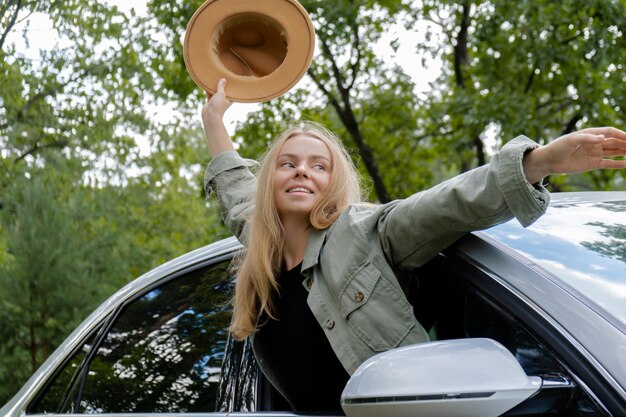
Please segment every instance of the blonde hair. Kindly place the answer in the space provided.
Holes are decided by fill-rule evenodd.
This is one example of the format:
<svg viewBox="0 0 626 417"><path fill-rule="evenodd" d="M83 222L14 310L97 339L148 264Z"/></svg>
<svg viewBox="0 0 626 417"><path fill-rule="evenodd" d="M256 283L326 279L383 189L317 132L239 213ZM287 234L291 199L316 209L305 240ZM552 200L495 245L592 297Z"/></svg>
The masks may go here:
<svg viewBox="0 0 626 417"><path fill-rule="evenodd" d="M361 198L361 188L359 176L349 155L336 136L320 125L308 122L304 127L293 127L287 130L277 138L268 150L264 158L258 175L255 207L250 222L245 244L245 250L238 261L233 313L230 331L235 338L241 340L255 332L260 314L265 311L270 317L274 317L273 313L272 292L278 290L276 275L281 269L284 231L275 205L273 183L277 158L284 143L295 136L304 135L318 139L326 145L331 156L332 172L328 187L312 209L310 215L310 224L317 229L327 229L348 205L359 202Z"/></svg>

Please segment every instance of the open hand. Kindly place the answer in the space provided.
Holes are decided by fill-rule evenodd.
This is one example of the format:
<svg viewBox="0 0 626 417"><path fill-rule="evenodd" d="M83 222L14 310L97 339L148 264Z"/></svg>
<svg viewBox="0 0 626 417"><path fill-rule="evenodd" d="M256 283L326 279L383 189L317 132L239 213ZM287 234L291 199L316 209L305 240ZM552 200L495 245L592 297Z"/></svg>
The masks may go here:
<svg viewBox="0 0 626 417"><path fill-rule="evenodd" d="M626 155L626 132L612 127L602 127L585 129L565 135L544 146L530 152L524 157L523 166L528 181L534 183L551 174L565 174L583 172L598 169L626 169L626 160L618 160L610 158Z"/></svg>

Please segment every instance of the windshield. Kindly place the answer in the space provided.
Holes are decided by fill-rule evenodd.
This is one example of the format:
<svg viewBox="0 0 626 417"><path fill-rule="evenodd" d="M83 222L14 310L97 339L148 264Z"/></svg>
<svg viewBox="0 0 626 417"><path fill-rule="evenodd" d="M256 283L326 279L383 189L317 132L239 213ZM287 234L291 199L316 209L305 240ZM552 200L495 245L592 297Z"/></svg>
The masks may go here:
<svg viewBox="0 0 626 417"><path fill-rule="evenodd" d="M621 329L626 329L626 200L589 203L571 201L571 203L552 205L544 216L527 229L522 228L516 220L485 231L490 236L521 253L557 278L561 285L567 287L581 299Z"/></svg>

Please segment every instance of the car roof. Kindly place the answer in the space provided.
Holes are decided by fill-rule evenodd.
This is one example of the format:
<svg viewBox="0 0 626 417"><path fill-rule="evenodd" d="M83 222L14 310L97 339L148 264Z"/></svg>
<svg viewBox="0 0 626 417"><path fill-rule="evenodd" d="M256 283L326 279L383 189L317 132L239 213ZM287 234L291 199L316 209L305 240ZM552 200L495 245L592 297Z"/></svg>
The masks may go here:
<svg viewBox="0 0 626 417"><path fill-rule="evenodd" d="M561 286L594 309L626 334L626 225L626 192L587 192L585 193L556 193L545 215L528 228L523 228L514 220L484 231L482 235L497 241L512 249L516 254L541 267Z"/></svg>

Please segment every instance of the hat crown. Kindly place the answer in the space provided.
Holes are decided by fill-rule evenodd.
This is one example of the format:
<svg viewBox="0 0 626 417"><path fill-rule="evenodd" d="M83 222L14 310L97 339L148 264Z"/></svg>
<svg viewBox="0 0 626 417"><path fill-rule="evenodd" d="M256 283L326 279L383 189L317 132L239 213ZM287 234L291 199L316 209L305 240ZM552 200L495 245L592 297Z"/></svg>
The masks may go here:
<svg viewBox="0 0 626 417"><path fill-rule="evenodd" d="M245 102L263 102L279 96L287 92L303 77L311 63L315 45L315 32L307 12L297 0L207 0L194 14L188 24L184 41L184 59L187 70L197 85L210 94L215 94L219 79L226 78L228 82L225 89L226 96L230 101Z"/></svg>
<svg viewBox="0 0 626 417"><path fill-rule="evenodd" d="M278 24L267 17L249 14L241 16L235 16L222 24L222 28L215 32L215 51L219 60L229 72L242 76L248 76L262 78L272 73L283 63L288 51L287 41L282 35Z"/></svg>

